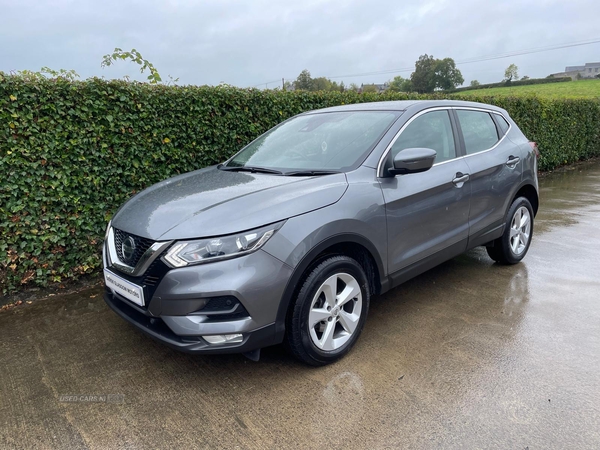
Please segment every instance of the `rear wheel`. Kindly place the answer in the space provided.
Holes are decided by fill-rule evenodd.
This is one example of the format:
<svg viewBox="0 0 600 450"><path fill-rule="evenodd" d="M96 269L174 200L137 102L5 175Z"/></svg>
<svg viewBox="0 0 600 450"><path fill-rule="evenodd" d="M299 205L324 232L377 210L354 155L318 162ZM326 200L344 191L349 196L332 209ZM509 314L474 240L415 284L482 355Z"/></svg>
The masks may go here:
<svg viewBox="0 0 600 450"><path fill-rule="evenodd" d="M318 366L330 363L344 356L356 342L364 325L368 311L370 295L367 277L363 268L358 262L348 256L333 256L321 262L307 275L290 312L286 334L287 347L296 358L308 364Z"/></svg>
<svg viewBox="0 0 600 450"><path fill-rule="evenodd" d="M494 245L487 248L488 255L495 261L502 264L515 264L521 261L527 253L530 245L533 232L533 220L534 216L532 207L529 201L524 197L518 197L512 204L508 212L505 230L502 236L494 241Z"/></svg>

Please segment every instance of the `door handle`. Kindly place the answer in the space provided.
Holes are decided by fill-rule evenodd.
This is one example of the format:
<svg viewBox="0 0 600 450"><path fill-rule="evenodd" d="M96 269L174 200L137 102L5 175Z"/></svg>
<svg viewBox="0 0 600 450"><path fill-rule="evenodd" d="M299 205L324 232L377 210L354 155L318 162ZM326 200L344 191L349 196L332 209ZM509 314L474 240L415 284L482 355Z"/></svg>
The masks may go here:
<svg viewBox="0 0 600 450"><path fill-rule="evenodd" d="M467 181L468 181L470 177L469 174L464 174L460 172L459 171L456 175L456 177L451 181L458 187L462 187L462 184Z"/></svg>
<svg viewBox="0 0 600 450"><path fill-rule="evenodd" d="M510 168L515 168L518 163L520 162L520 158L512 155L510 155L506 163L506 165Z"/></svg>

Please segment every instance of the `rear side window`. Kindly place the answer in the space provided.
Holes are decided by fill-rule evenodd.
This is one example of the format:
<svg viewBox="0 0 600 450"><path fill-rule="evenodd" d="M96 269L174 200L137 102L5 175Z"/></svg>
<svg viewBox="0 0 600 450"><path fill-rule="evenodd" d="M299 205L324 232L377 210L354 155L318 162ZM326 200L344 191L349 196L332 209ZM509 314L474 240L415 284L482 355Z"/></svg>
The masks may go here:
<svg viewBox="0 0 600 450"><path fill-rule="evenodd" d="M496 114L495 113L495 117L498 125L500 129L500 133L503 137L507 132L509 128L509 124L503 116Z"/></svg>
<svg viewBox="0 0 600 450"><path fill-rule="evenodd" d="M474 154L491 148L498 142L499 138L496 126L490 114L486 112L469 110L456 110L464 138L467 154Z"/></svg>
<svg viewBox="0 0 600 450"><path fill-rule="evenodd" d="M454 137L450 120L449 115L447 110L440 110L427 113L420 116L413 120L401 133L392 147L391 152L393 159L399 151L409 148L428 148L436 151L435 163L446 161L456 157L456 152L454 142Z"/></svg>

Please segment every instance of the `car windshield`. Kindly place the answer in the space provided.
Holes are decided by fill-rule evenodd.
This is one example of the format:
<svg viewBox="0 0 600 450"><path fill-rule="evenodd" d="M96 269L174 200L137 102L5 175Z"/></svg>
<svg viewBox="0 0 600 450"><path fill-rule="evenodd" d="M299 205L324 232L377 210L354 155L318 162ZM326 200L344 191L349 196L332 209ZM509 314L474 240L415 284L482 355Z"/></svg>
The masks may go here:
<svg viewBox="0 0 600 450"><path fill-rule="evenodd" d="M228 162L223 168L274 169L284 173L295 174L306 172L322 173L349 170L362 161L401 112L383 111L348 111L346 112L318 113L299 116L287 121L264 134L250 144Z"/></svg>

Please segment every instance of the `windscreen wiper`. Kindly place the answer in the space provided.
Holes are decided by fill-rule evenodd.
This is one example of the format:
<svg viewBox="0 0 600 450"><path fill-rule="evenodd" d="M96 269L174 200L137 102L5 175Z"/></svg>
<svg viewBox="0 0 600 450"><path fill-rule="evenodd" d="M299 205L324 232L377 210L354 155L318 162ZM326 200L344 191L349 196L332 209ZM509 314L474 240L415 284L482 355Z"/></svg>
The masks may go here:
<svg viewBox="0 0 600 450"><path fill-rule="evenodd" d="M330 170L297 170L299 171L295 171L285 172L284 175L287 176L320 176L341 173L340 171Z"/></svg>
<svg viewBox="0 0 600 450"><path fill-rule="evenodd" d="M278 170L260 167L250 166L245 166L233 167L221 165L219 168L220 170L229 171L242 172L261 173L265 173L281 175L284 173Z"/></svg>

